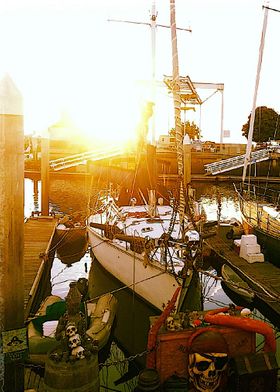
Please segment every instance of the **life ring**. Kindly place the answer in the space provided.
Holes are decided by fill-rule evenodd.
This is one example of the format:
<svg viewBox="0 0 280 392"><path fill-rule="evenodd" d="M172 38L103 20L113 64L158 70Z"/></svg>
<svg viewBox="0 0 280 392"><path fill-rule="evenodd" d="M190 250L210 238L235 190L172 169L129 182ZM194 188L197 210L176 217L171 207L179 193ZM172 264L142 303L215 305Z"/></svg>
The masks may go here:
<svg viewBox="0 0 280 392"><path fill-rule="evenodd" d="M247 331L255 332L264 335L265 341L263 351L268 352L276 352L276 342L275 335L273 329L269 325L262 321L258 320L251 319L246 317L242 317L220 314L229 310L228 306L223 308L215 309L210 311L205 314L204 318L205 322L210 324L219 325L241 329ZM241 310L241 307L236 307L237 310Z"/></svg>

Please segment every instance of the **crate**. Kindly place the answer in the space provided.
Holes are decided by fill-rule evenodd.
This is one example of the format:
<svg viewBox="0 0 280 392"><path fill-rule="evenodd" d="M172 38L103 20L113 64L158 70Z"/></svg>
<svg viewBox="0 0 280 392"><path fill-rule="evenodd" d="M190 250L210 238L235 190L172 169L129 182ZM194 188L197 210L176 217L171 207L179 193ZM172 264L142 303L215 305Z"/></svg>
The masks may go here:
<svg viewBox="0 0 280 392"><path fill-rule="evenodd" d="M232 385L233 383L235 385L233 391L236 392L252 392L256 391L261 392L277 392L277 377L279 366L276 358L275 353L269 353L261 352L259 353L251 354L235 357L232 361L232 366L234 373Z"/></svg>
<svg viewBox="0 0 280 392"><path fill-rule="evenodd" d="M156 361L156 368L160 374L161 384L175 374L180 377L188 377L188 359L189 353L188 348L189 344L189 340L196 329L192 328L184 329L181 331L171 332L162 327L159 332L157 338ZM211 326L212 330L220 334L225 343L224 350L219 352L227 352L231 358L239 354L246 355L254 352L256 343L255 338L255 333L227 327ZM207 347L202 346L197 352L204 352L203 349L205 348L207 352L214 352L213 350L207 351ZM151 322L155 321L156 317L152 317Z"/></svg>

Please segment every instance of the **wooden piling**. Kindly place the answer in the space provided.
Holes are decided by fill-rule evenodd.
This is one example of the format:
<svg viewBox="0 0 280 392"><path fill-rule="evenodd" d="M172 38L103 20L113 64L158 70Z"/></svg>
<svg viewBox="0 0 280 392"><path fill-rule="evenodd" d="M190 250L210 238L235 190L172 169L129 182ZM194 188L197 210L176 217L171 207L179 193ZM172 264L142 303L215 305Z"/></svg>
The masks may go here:
<svg viewBox="0 0 280 392"><path fill-rule="evenodd" d="M1 334L3 331L14 330L23 327L24 317L23 263L24 225L24 146L23 124L22 98L20 93L9 76L7 74L0 82L0 164L1 168L0 181L0 199L1 203L0 218L0 323ZM15 392L23 391L24 385L23 369L13 362L5 365L4 378L4 391ZM2 345L1 350L1 362L0 366L4 368L4 357L2 353L5 349Z"/></svg>

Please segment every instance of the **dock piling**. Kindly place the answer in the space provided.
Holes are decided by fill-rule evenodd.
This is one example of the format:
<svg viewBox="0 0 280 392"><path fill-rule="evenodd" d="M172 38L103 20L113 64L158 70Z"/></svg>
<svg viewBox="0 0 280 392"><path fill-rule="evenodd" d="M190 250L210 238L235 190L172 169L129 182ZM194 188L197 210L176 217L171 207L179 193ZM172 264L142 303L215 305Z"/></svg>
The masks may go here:
<svg viewBox="0 0 280 392"><path fill-rule="evenodd" d="M5 392L19 392L24 390L24 381L23 366L19 367L14 360L6 364L7 354L19 353L8 347L17 337L17 329L23 328L24 318L23 260L24 234L24 145L22 97L10 77L6 74L0 82L0 160L1 164L0 187L0 199L1 203L0 220L0 320L1 343L0 385ZM4 342L3 333L14 329L14 336L9 343Z"/></svg>

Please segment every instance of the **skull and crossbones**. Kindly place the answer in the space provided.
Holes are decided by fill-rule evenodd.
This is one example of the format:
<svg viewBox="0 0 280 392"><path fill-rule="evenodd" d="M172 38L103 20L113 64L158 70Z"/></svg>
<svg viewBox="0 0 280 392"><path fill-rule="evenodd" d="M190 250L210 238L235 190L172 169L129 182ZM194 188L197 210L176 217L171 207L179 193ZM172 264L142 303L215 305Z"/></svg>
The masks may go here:
<svg viewBox="0 0 280 392"><path fill-rule="evenodd" d="M197 391L206 392L212 392L216 390L220 385L222 374L227 370L228 360L228 355L225 353L205 353L201 354L197 353L190 353L189 356L189 362L188 369L190 378L195 387Z"/></svg>

